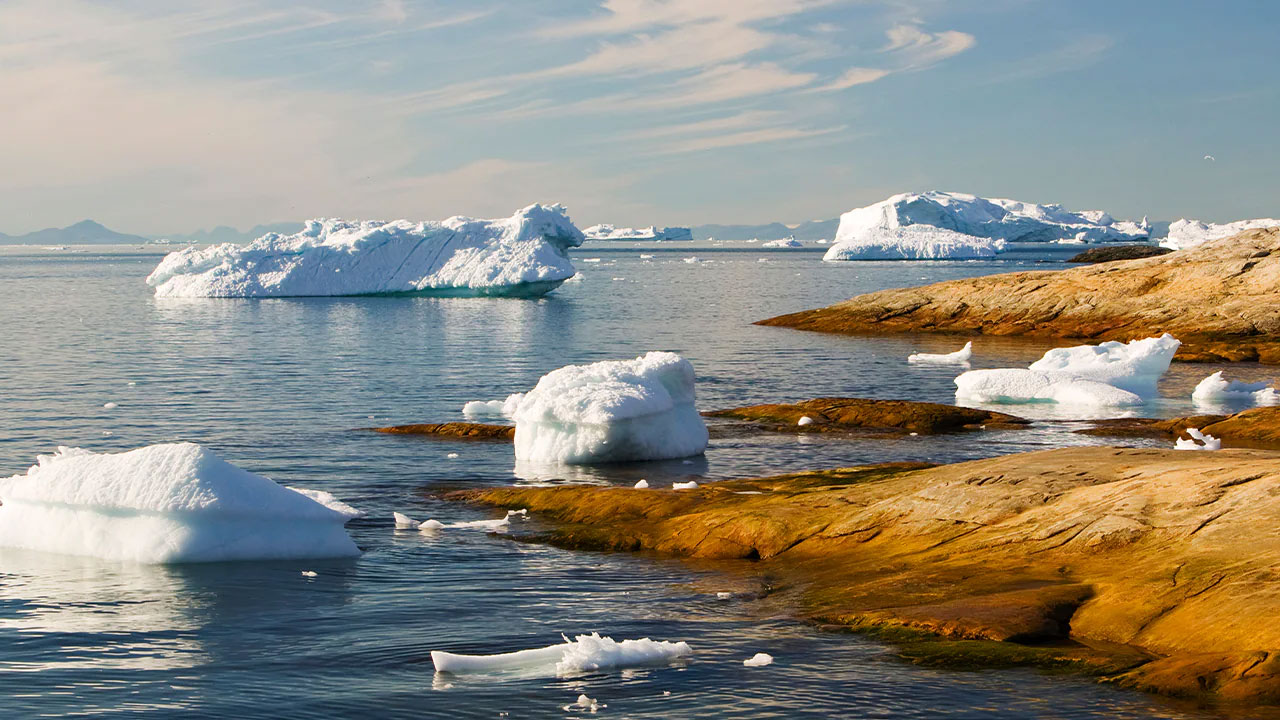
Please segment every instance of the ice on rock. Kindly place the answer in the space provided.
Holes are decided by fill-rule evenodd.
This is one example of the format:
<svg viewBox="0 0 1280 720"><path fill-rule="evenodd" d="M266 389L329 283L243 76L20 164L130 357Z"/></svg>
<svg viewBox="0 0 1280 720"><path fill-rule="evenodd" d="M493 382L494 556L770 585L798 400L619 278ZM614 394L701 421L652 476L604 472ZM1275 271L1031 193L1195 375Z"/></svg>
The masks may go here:
<svg viewBox="0 0 1280 720"><path fill-rule="evenodd" d="M1049 402L1067 405L1098 406L1106 407L1139 405L1155 393L1158 380L1167 369L1181 342L1166 334L1160 337L1122 343L1113 341L1099 344L1052 349L1027 369L996 369L968 371L956 378L957 400L973 403L1026 403Z"/></svg>
<svg viewBox="0 0 1280 720"><path fill-rule="evenodd" d="M399 512L393 512L393 517L396 529L415 529L419 527L420 523L412 518Z"/></svg>
<svg viewBox="0 0 1280 720"><path fill-rule="evenodd" d="M673 483L672 488L674 490L680 490L695 489L698 487L698 483L694 481L690 481L686 482L677 482Z"/></svg>
<svg viewBox="0 0 1280 720"><path fill-rule="evenodd" d="M207 449L192 443L155 445L121 453L99 453L64 447L52 455L42 455L27 473L0 480L0 546L139 563L169 563L357 556L360 552L342 526L357 512L326 493L290 489L225 461ZM320 503L307 494L332 499Z"/></svg>
<svg viewBox="0 0 1280 720"><path fill-rule="evenodd" d="M762 667L772 664L774 659L770 654L760 652L762 653L756 653L753 657L743 661L743 665L747 667Z"/></svg>
<svg viewBox="0 0 1280 720"><path fill-rule="evenodd" d="M646 479L642 479L635 483L634 488L639 489L648 489L650 486Z"/></svg>
<svg viewBox="0 0 1280 720"><path fill-rule="evenodd" d="M1252 229L1275 227L1280 226L1280 219L1270 218L1260 218L1220 224L1200 222L1196 220L1180 219L1170 224L1168 234L1159 244L1163 247L1179 250L1195 247L1210 241L1227 237Z"/></svg>
<svg viewBox="0 0 1280 720"><path fill-rule="evenodd" d="M1206 377L1197 385L1192 394L1193 403L1200 405L1218 405L1236 403L1246 403L1264 406L1280 405L1280 393L1267 382L1248 383L1223 379L1221 370Z"/></svg>
<svg viewBox="0 0 1280 720"><path fill-rule="evenodd" d="M680 458L701 454L707 446L709 431L695 407L695 373L690 362L670 352L651 352L634 360L601 362L585 365L570 365L548 373L517 404L512 415L516 423L515 450L517 461L544 463L583 464Z"/></svg>
<svg viewBox="0 0 1280 720"><path fill-rule="evenodd" d="M532 205L503 220L480 220L458 216L441 222L312 220L297 234L270 233L246 245L222 244L202 249L188 248L166 255L147 279L158 297L269 297L398 294L537 296L548 292L576 274L566 252L584 239L561 206Z"/></svg>
<svg viewBox="0 0 1280 720"><path fill-rule="evenodd" d="M436 672L460 674L544 670L561 676L614 668L649 665L666 662L692 653L690 646L684 642L656 641L647 638L617 641L596 632L589 635L578 635L572 641L565 637L563 643L547 647L493 655L464 655L438 651L430 652Z"/></svg>
<svg viewBox="0 0 1280 720"><path fill-rule="evenodd" d="M916 353L908 356L908 362L912 364L942 364L967 365L972 357L972 341L965 343L963 348L955 352L943 354Z"/></svg>
<svg viewBox="0 0 1280 720"><path fill-rule="evenodd" d="M813 418L807 416L803 416L798 419L797 424L799 426L808 426L814 422Z"/></svg>
<svg viewBox="0 0 1280 720"><path fill-rule="evenodd" d="M1187 428L1186 431L1190 438L1186 439L1180 438L1175 442L1175 450L1191 450L1212 451L1221 450L1221 440L1213 436L1205 434L1200 430L1196 428Z"/></svg>

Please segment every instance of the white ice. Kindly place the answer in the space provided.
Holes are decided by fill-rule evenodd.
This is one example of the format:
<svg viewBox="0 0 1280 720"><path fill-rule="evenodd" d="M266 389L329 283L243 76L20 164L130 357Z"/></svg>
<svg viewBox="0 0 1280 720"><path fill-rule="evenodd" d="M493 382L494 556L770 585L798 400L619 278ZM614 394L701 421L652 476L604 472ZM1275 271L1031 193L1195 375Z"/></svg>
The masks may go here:
<svg viewBox="0 0 1280 720"><path fill-rule="evenodd" d="M642 479L635 483L634 488L639 489L648 489L650 486L646 479Z"/></svg>
<svg viewBox="0 0 1280 720"><path fill-rule="evenodd" d="M646 241L662 240L669 241L689 241L693 239L691 229L686 227L665 227L660 229L654 226L650 226L646 228L618 228L610 224L598 224L584 229L583 234L587 240L613 240Z"/></svg>
<svg viewBox="0 0 1280 720"><path fill-rule="evenodd" d="M798 419L797 424L799 426L806 426L811 424L815 421L811 417L807 416L803 416Z"/></svg>
<svg viewBox="0 0 1280 720"><path fill-rule="evenodd" d="M992 258L1005 249L1004 241L966 235L947 229L921 225L900 227L860 229L855 233L842 234L838 232L835 243L830 246L823 257L823 261L898 260L951 260Z"/></svg>
<svg viewBox="0 0 1280 720"><path fill-rule="evenodd" d="M417 526L420 531L429 533L440 530L459 529L480 529L501 531L508 527L513 517L527 515L527 509L517 510L509 510L503 518L459 522L446 524L432 519L421 522Z"/></svg>
<svg viewBox="0 0 1280 720"><path fill-rule="evenodd" d="M761 652L762 653L756 653L753 657L743 661L743 665L747 667L762 667L772 664L774 658L769 654Z"/></svg>
<svg viewBox="0 0 1280 720"><path fill-rule="evenodd" d="M686 642L655 641L647 638L617 641L593 632L589 635L578 635L572 641L565 637L563 643L547 647L494 655L464 655L432 650L431 656L436 671L458 674L502 672L545 669L557 675L566 675L622 667L648 665L665 662L691 654L692 650Z"/></svg>
<svg viewBox="0 0 1280 720"><path fill-rule="evenodd" d="M404 514L397 512L393 512L393 517L396 529L415 529L419 527L420 522Z"/></svg>
<svg viewBox="0 0 1280 720"><path fill-rule="evenodd" d="M1178 438L1175 444L1175 449L1180 450L1191 450L1212 451L1221 450L1221 440L1215 437L1204 433L1196 428L1187 428L1186 433L1190 435L1190 439Z"/></svg>
<svg viewBox="0 0 1280 720"><path fill-rule="evenodd" d="M789 237L770 241L761 244L761 248L785 248L790 249L803 248L804 244L793 237Z"/></svg>
<svg viewBox="0 0 1280 720"><path fill-rule="evenodd" d="M360 552L342 527L356 511L343 503L338 511L302 493L230 464L202 446L190 443L153 445L128 452L100 454L73 448L59 448L57 454L40 456L27 473L0 480L0 546L143 563L169 563L357 556Z"/></svg>
<svg viewBox="0 0 1280 720"><path fill-rule="evenodd" d="M950 353L942 354L916 353L909 356L907 361L912 364L944 364L967 365L972 357L972 341L966 343L962 349Z"/></svg>
<svg viewBox="0 0 1280 720"><path fill-rule="evenodd" d="M298 234L270 233L246 245L222 244L203 249L187 248L167 255L146 280L160 297L272 297L361 295L411 293L454 295L499 295L532 296L544 294L575 275L567 251L584 240L561 206L532 205L503 220L480 220L457 216L441 222L310 220Z"/></svg>
<svg viewBox="0 0 1280 720"><path fill-rule="evenodd" d="M1259 219L1244 220L1221 224L1200 222L1196 220L1180 219L1170 224L1167 236L1159 242L1161 246L1177 250L1192 248L1213 240L1231 236L1250 229L1274 227L1280 226L1280 219L1270 218L1257 218Z"/></svg>
<svg viewBox="0 0 1280 720"><path fill-rule="evenodd" d="M569 464L584 464L678 458L701 454L707 446L709 431L695 407L695 372L690 362L671 352L652 352L632 360L565 366L542 377L534 388L520 399L511 416L516 421L515 454L518 461Z"/></svg>
<svg viewBox="0 0 1280 720"><path fill-rule="evenodd" d="M1166 370L1181 343L1168 333L1158 338L1150 338L1123 343L1112 341L1099 344L1052 349L1027 369L990 369L965 372L955 379L958 400L973 403L1027 403L1050 402L1068 405L1101 406L1128 406L1142 404L1144 399L1155 395L1157 382Z"/></svg>
<svg viewBox="0 0 1280 720"><path fill-rule="evenodd" d="M505 400L471 401L464 404L462 411L465 417L483 417L487 416L498 417L511 417L519 403L524 397L524 393L517 393L508 396Z"/></svg>
<svg viewBox="0 0 1280 720"><path fill-rule="evenodd" d="M1267 382L1248 383L1223 379L1221 370L1206 377L1197 385L1192 394L1193 403L1200 405L1219 405L1237 403L1245 403L1264 406L1280 405L1280 393Z"/></svg>
<svg viewBox="0 0 1280 720"><path fill-rule="evenodd" d="M687 482L677 482L673 483L672 488L674 490L679 490L696 489L699 484L695 481L689 481Z"/></svg>

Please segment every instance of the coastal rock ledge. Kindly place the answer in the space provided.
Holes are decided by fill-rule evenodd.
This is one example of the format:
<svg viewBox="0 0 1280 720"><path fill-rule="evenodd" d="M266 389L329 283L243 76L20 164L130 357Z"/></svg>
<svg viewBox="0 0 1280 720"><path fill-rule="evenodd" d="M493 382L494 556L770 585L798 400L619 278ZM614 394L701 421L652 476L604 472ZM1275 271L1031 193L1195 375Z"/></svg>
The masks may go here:
<svg viewBox="0 0 1280 720"><path fill-rule="evenodd" d="M1171 333L1184 343L1176 358L1186 361L1256 361L1280 364L1280 228L1249 231L1163 256L1050 271L1019 272L943 282L923 287L878 291L827 307L770 318L756 324L847 334L934 332L1122 341Z"/></svg>
<svg viewBox="0 0 1280 720"><path fill-rule="evenodd" d="M860 630L889 640L914 660L982 665L1029 664L1089 673L1121 685L1166 694L1226 702L1269 703L1280 701L1280 624L1274 621L1280 590L1280 453L1249 449L1199 453L1168 450L1087 447L1058 449L941 466L900 463L707 484L683 491L582 486L483 489L450 494L450 498L530 511L552 521L554 530L538 538L570 549L645 550L720 561L717 568L770 579L771 602L783 602L796 616L825 626Z"/></svg>

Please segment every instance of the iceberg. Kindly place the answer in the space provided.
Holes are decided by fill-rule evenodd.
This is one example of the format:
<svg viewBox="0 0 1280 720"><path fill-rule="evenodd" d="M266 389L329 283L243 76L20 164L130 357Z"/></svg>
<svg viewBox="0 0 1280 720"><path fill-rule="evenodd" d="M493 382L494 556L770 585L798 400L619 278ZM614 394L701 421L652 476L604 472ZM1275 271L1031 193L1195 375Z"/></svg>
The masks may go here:
<svg viewBox="0 0 1280 720"><path fill-rule="evenodd" d="M1210 241L1231 236L1247 230L1280 226L1280 219L1268 218L1261 218L1220 224L1200 222L1196 220L1180 219L1170 224L1167 236L1159 241L1160 246L1178 250L1195 247Z"/></svg>
<svg viewBox="0 0 1280 720"><path fill-rule="evenodd" d="M1250 403L1256 405L1269 406L1280 405L1280 393L1267 382L1248 383L1223 379L1221 370L1206 377L1197 385L1192 394L1193 403L1199 405L1220 405L1234 403Z"/></svg>
<svg viewBox="0 0 1280 720"><path fill-rule="evenodd" d="M972 357L972 341L968 341L960 350L945 354L915 353L908 356L908 364L941 364L968 365Z"/></svg>
<svg viewBox="0 0 1280 720"><path fill-rule="evenodd" d="M599 224L586 228L583 232L585 239L590 240L659 241L693 241L691 229L687 227L665 227L660 229L654 226L639 229L633 228L617 228L611 224Z"/></svg>
<svg viewBox="0 0 1280 720"><path fill-rule="evenodd" d="M1036 403L1047 402L1068 405L1103 406L1128 406L1143 404L1146 398L1155 395L1158 380L1167 370L1180 342L1167 333L1158 338L1150 338L1123 343L1112 341L1099 344L1052 349L1026 369L990 369L965 372L955 379L958 401L974 403Z"/></svg>
<svg viewBox="0 0 1280 720"><path fill-rule="evenodd" d="M578 635L572 641L565 637L563 643L546 647L493 655L464 655L432 650L431 656L436 672L457 674L549 670L558 675L567 675L606 669L662 663L691 654L693 649L685 642L656 641L646 638L617 641L596 632L589 635Z"/></svg>
<svg viewBox="0 0 1280 720"><path fill-rule="evenodd" d="M343 526L357 511L335 500L336 510L308 495L331 500L331 494L290 489L225 461L207 449L192 443L154 445L122 453L95 453L81 449L61 447L54 455L41 455L27 473L0 480L0 546L147 564L303 558L353 557L360 553Z"/></svg>
<svg viewBox="0 0 1280 720"><path fill-rule="evenodd" d="M587 365L569 365L542 376L535 388L520 398L511 416L516 421L515 452L517 461L569 464L583 464L679 458L702 454L708 444L708 429L695 407L695 374L691 363L674 353L652 352L632 360L599 362Z"/></svg>
<svg viewBox="0 0 1280 720"><path fill-rule="evenodd" d="M954 231L926 226L913 226L869 229L843 238L839 235L824 255L823 261L896 260L960 260L992 258L1005 249L1005 241L969 236Z"/></svg>
<svg viewBox="0 0 1280 720"><path fill-rule="evenodd" d="M797 240L793 237L789 237L770 241L762 243L761 248L777 248L796 249L804 247L803 243Z"/></svg>
<svg viewBox="0 0 1280 720"><path fill-rule="evenodd" d="M458 216L440 222L311 220L296 234L269 233L246 245L222 244L202 249L186 248L166 255L146 280L158 297L274 297L415 294L454 296L541 296L576 274L567 252L585 239L561 206L532 205L503 220L480 220Z"/></svg>

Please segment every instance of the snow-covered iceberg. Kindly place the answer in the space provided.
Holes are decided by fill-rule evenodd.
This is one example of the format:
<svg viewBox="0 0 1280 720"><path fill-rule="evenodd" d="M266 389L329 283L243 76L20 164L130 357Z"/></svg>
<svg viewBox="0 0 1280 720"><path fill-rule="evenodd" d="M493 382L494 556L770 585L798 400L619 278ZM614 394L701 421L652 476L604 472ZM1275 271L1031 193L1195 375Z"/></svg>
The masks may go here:
<svg viewBox="0 0 1280 720"><path fill-rule="evenodd" d="M1052 349L1026 369L990 369L965 372L955 379L958 401L972 403L1032 403L1047 402L1074 405L1111 406L1139 405L1155 394L1159 378L1166 372L1173 357L1181 343L1169 334L1125 343L1110 341L1099 344Z"/></svg>
<svg viewBox="0 0 1280 720"><path fill-rule="evenodd" d="M224 461L212 452L191 442L150 446L122 453L100 454L76 448L59 448L55 455L41 455L27 473L0 480L0 546L139 563L169 563L357 556L360 552L343 527L356 511L333 499L330 506ZM327 500L333 497L323 492L315 496Z"/></svg>
<svg viewBox="0 0 1280 720"><path fill-rule="evenodd" d="M646 228L618 228L611 224L599 224L586 228L583 232L586 239L591 240L658 241L693 241L692 233L689 227L665 227L660 229L655 226L650 226Z"/></svg>
<svg viewBox="0 0 1280 720"><path fill-rule="evenodd" d="M1193 403L1200 405L1218 405L1246 403L1256 405L1269 406L1280 405L1280 393L1267 382L1248 383L1224 379L1221 370L1206 377L1197 385L1192 394Z"/></svg>
<svg viewBox="0 0 1280 720"><path fill-rule="evenodd" d="M651 352L633 360L564 366L542 377L535 388L520 398L512 414L516 424L515 453L517 460L548 463L582 464L679 458L701 454L707 446L709 431L695 407L695 374L692 365L674 352Z"/></svg>
<svg viewBox="0 0 1280 720"><path fill-rule="evenodd" d="M1209 241L1231 236L1250 229L1274 227L1280 226L1280 219L1268 218L1261 218L1220 224L1200 222L1196 220L1180 219L1170 224L1167 237L1160 240L1159 244L1163 247L1179 250L1195 247Z"/></svg>
<svg viewBox="0 0 1280 720"><path fill-rule="evenodd" d="M244 246L228 243L202 249L188 248L166 255L146 280L160 297L269 297L409 294L539 297L576 274L567 252L585 239L561 206L532 205L504 220L480 220L458 216L440 222L311 220L296 234L269 233Z"/></svg>
<svg viewBox="0 0 1280 720"><path fill-rule="evenodd" d="M565 637L563 643L546 647L493 655L464 655L432 650L431 655L436 672L457 674L547 670L557 675L567 675L614 668L648 665L666 662L691 654L692 648L685 642L655 641L647 638L616 641L611 638L594 633L588 635L578 635L572 641Z"/></svg>
<svg viewBox="0 0 1280 720"><path fill-rule="evenodd" d="M1146 222L1117 221L1103 211L1070 212L1055 204L1043 205L999 198L983 198L963 193L930 191L922 193L904 193L842 215L834 242L824 260L904 259L962 259L990 257L1004 249L1002 242L1049 242L1088 243L1143 240L1149 237L1151 226Z"/></svg>
<svg viewBox="0 0 1280 720"><path fill-rule="evenodd" d="M804 248L803 243L793 237L779 239L765 242L761 244L761 248L772 248L795 249Z"/></svg>

